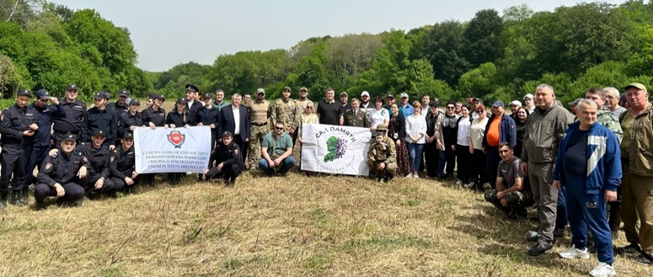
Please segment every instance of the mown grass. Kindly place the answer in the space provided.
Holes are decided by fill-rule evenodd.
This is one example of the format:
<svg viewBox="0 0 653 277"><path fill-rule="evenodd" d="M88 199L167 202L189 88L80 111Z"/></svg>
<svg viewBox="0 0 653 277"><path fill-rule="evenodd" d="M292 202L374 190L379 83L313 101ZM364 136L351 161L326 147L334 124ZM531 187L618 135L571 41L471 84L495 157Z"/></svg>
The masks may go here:
<svg viewBox="0 0 653 277"><path fill-rule="evenodd" d="M367 179L329 176L309 177L294 172L284 177L265 178L256 174L244 173L234 188L226 188L218 184L196 183L191 175L178 187L162 183L153 188L143 189L137 194L118 198L87 201L80 208L60 208L52 206L42 212L11 206L0 213L0 231L4 243L0 250L0 276L324 276L585 276L596 263L596 256L588 261L564 261L551 254L535 258L525 255L529 245L524 239L528 230L536 228L533 222L509 221L482 200L482 196L453 186L424 179L397 179L388 184L379 184ZM650 268L637 265L624 258L617 258L616 266L620 276L651 276ZM557 242L556 251L566 250L570 241L568 237Z"/></svg>

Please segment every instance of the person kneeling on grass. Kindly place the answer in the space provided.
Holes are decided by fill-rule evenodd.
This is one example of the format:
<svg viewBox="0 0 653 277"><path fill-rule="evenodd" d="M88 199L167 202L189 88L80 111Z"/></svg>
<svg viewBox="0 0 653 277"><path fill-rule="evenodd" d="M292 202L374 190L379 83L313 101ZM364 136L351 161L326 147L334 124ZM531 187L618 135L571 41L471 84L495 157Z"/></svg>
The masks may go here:
<svg viewBox="0 0 653 277"><path fill-rule="evenodd" d="M376 173L376 182L387 182L393 178L393 174L397 167L395 145L393 141L384 134L388 127L384 124L379 124L376 129L378 131L372 141L368 152L367 165L372 171Z"/></svg>
<svg viewBox="0 0 653 277"><path fill-rule="evenodd" d="M125 132L120 142L121 145L112 151L110 158L109 168L110 174L110 179L113 183L116 190L121 190L129 195L133 190L137 182L137 174L135 171L135 153L133 143L133 134L130 132Z"/></svg>
<svg viewBox="0 0 653 277"><path fill-rule="evenodd" d="M496 182L496 189L491 189L485 192L484 196L486 201L491 203L504 213L510 218L515 219L527 219L527 212L526 208L534 204L530 186L525 178L519 167L521 160L514 156L513 148L508 142L504 142L498 145L499 156L503 159L499 163L497 171Z"/></svg>
<svg viewBox="0 0 653 277"><path fill-rule="evenodd" d="M233 140L233 134L229 131L225 131L222 137L222 143L217 146L212 153L211 160L216 162L217 166L206 170L205 172L207 180L216 179L220 178L220 179L224 180L227 186L233 186L237 177L240 175L243 169L243 160L242 153L240 153L240 148Z"/></svg>
<svg viewBox="0 0 653 277"><path fill-rule="evenodd" d="M262 159L259 160L259 168L268 176L270 176L277 172L284 176L295 164L295 160L292 155L293 147L292 138L284 132L285 125L282 121L276 122L274 131L267 134L263 139L261 143L261 151Z"/></svg>
<svg viewBox="0 0 653 277"><path fill-rule="evenodd" d="M45 208L44 201L46 197L57 197L57 204L62 205L66 203L73 203L77 206L81 206L85 193L84 189L80 184L87 174L87 170L90 166L89 161L76 147L77 136L69 133L64 136L60 146L62 154L53 157L49 155L46 156L39 170L37 177L38 183L35 188L34 195L36 202L36 209L39 210Z"/></svg>

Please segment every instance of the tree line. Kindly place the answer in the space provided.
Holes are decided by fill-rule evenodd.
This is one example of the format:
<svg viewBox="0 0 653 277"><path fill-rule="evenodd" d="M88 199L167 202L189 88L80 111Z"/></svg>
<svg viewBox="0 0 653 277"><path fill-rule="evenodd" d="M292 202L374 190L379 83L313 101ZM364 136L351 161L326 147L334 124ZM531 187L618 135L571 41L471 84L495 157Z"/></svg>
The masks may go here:
<svg viewBox="0 0 653 277"><path fill-rule="evenodd" d="M564 103L583 95L586 89L593 86L614 86L620 89L634 80L649 85L653 84L653 4L642 1L629 1L616 5L599 2L557 7L552 11L534 11L526 5L511 7L499 12L492 9L479 10L468 22L449 20L408 30L391 30L378 34L352 34L309 38L288 49L277 49L266 51L245 51L218 56L211 66L191 62L178 65L164 72L144 72L135 66L136 55L127 29L117 27L93 10L72 11L66 7L41 0L0 0L0 84L6 91L15 91L20 86L35 89L43 87L58 92L73 79L82 89L82 95L99 90L114 92L126 88L141 97L152 91L174 97L181 93L186 83L196 84L204 93L222 89L228 94L252 92L261 87L266 89L268 98L277 98L285 85L296 91L302 86L308 86L312 100L321 99L327 86L356 95L366 89L372 96L406 92L413 98L425 94L437 96L441 99L462 99L473 96L506 101L522 98L524 94L534 92L536 84L545 82L553 85L560 100Z"/></svg>

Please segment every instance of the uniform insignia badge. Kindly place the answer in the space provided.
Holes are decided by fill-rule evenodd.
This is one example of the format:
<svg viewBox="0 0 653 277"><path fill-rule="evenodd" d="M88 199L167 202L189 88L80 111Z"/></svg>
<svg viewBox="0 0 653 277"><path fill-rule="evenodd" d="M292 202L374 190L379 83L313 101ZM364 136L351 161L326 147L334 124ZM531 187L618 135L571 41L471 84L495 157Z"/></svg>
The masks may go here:
<svg viewBox="0 0 653 277"><path fill-rule="evenodd" d="M185 141L185 134L183 134L179 131L173 130L167 136L168 141L176 148L181 148L181 147Z"/></svg>
<svg viewBox="0 0 653 277"><path fill-rule="evenodd" d="M110 157L110 162L113 162L115 159L115 157L113 156Z"/></svg>
<svg viewBox="0 0 653 277"><path fill-rule="evenodd" d="M237 155L239 152L238 148L237 150L236 148L233 152L235 152L233 153Z"/></svg>
<svg viewBox="0 0 653 277"><path fill-rule="evenodd" d="M3 121L4 119L4 114L0 114L0 121Z"/></svg>
<svg viewBox="0 0 653 277"><path fill-rule="evenodd" d="M85 163L88 162L87 156L86 158L84 155L83 160Z"/></svg>
<svg viewBox="0 0 653 277"><path fill-rule="evenodd" d="M52 168L52 163L47 163L45 167L46 170L48 170Z"/></svg>

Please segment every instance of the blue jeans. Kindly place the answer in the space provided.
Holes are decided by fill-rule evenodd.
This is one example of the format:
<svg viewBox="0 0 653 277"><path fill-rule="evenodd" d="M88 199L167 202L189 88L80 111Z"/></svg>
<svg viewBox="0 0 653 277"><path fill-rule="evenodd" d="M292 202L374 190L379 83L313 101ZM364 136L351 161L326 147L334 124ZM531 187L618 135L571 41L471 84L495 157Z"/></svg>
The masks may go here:
<svg viewBox="0 0 653 277"><path fill-rule="evenodd" d="M422 153L424 148L424 144L411 143L407 143L407 146L409 154L409 160L410 172L414 172L419 170L422 160Z"/></svg>
<svg viewBox="0 0 653 277"><path fill-rule="evenodd" d="M439 160L438 165L437 177L442 177L446 164L446 150L437 150L438 160ZM450 173L448 174L454 174L452 173L454 172Z"/></svg>
<svg viewBox="0 0 653 277"><path fill-rule="evenodd" d="M290 156L283 160L281 167L277 171L282 174L288 172L295 164L295 160L293 156ZM259 167L265 174L269 176L274 174L275 173L274 169L269 166L268 162L264 159L260 159L259 162Z"/></svg>

